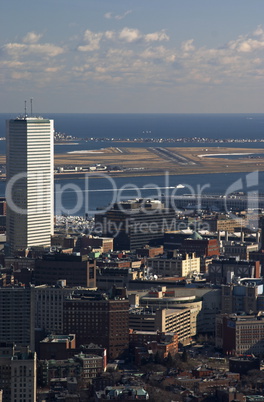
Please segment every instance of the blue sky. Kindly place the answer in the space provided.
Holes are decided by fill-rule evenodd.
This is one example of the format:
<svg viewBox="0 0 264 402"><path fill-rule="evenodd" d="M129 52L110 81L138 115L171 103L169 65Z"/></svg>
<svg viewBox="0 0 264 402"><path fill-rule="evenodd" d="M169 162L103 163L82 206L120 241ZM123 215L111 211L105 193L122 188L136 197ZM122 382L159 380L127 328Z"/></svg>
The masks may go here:
<svg viewBox="0 0 264 402"><path fill-rule="evenodd" d="M2 2L0 9L0 112L22 112L25 99L34 98L34 108L40 112L123 113L223 113L264 112L264 0L224 0L220 1L210 0L65 0L10 0Z"/></svg>

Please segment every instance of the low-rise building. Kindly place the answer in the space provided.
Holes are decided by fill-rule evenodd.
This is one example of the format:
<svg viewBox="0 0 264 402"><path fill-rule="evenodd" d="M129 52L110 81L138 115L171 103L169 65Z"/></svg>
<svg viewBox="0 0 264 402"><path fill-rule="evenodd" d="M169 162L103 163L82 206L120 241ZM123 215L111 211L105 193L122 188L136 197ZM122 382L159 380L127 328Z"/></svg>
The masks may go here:
<svg viewBox="0 0 264 402"><path fill-rule="evenodd" d="M134 386L114 386L110 387L111 386L104 388L104 391L97 391L95 394L95 402L104 401L108 399L115 400L120 400L124 401L129 400L129 401L148 400L149 398L148 392L143 388L142 387Z"/></svg>
<svg viewBox="0 0 264 402"><path fill-rule="evenodd" d="M99 375L106 370L106 349L104 355L105 356L100 356L93 354L87 354L81 353L77 355L75 355L75 360L80 363L81 367L81 378L86 384L91 382L91 380Z"/></svg>
<svg viewBox="0 0 264 402"><path fill-rule="evenodd" d="M66 359L74 354L76 346L75 334L68 335L50 335L41 341L39 347L39 351L38 358L41 360L48 360L52 359L59 360Z"/></svg>
<svg viewBox="0 0 264 402"><path fill-rule="evenodd" d="M173 357L178 351L178 335L175 333L164 333L157 331L152 332L150 331L136 331L130 330L129 339L130 351L133 353L136 364L140 365L142 361L142 358L148 359L151 353L152 356L158 353L161 359L167 358L169 354Z"/></svg>
<svg viewBox="0 0 264 402"><path fill-rule="evenodd" d="M229 371L234 373L238 373L242 375L246 375L250 370L260 370L260 359L256 357L252 356L234 356L236 357L231 357L229 360Z"/></svg>

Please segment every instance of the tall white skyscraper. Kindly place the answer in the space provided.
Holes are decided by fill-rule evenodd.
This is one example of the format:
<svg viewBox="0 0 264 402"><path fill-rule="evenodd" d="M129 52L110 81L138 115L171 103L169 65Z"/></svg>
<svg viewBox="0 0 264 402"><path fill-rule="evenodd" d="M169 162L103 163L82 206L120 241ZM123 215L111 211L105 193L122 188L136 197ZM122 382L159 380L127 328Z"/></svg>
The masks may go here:
<svg viewBox="0 0 264 402"><path fill-rule="evenodd" d="M34 246L50 246L51 236L53 233L54 217L54 167L54 145L53 141L54 135L54 121L40 117L30 117L26 116L7 121L7 185L6 189L7 207L7 243L12 254L16 249L22 249Z"/></svg>

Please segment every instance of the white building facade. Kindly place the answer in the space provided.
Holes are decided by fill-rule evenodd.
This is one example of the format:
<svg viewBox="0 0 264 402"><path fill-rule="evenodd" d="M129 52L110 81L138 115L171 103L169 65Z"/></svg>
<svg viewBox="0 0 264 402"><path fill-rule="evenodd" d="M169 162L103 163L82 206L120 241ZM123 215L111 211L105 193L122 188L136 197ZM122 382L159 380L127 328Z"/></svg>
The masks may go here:
<svg viewBox="0 0 264 402"><path fill-rule="evenodd" d="M24 249L29 247L40 246L48 247L51 243L51 235L53 234L54 214L54 121L40 117L28 117L26 116L7 121L7 187L6 191L7 205L7 241L11 254L17 249Z"/></svg>

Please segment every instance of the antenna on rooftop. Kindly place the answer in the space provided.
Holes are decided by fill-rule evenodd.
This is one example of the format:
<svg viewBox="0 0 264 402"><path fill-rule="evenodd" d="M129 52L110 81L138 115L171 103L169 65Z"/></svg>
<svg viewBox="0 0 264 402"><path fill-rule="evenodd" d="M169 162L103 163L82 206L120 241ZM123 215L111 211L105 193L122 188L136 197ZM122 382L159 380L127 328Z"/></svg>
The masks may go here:
<svg viewBox="0 0 264 402"><path fill-rule="evenodd" d="M30 98L30 102L31 114L31 118L33 115L33 98Z"/></svg>
<svg viewBox="0 0 264 402"><path fill-rule="evenodd" d="M25 99L24 104L25 106L24 107L25 117L27 117L27 102Z"/></svg>

